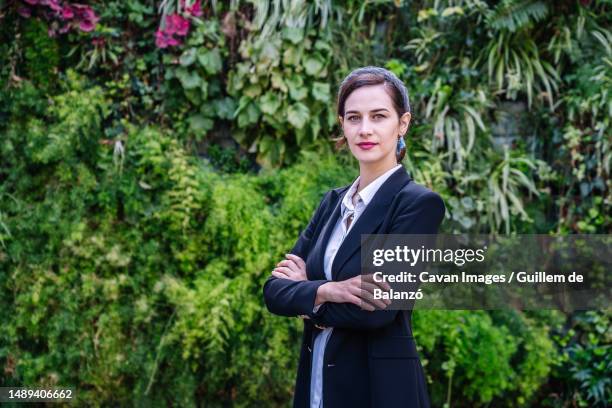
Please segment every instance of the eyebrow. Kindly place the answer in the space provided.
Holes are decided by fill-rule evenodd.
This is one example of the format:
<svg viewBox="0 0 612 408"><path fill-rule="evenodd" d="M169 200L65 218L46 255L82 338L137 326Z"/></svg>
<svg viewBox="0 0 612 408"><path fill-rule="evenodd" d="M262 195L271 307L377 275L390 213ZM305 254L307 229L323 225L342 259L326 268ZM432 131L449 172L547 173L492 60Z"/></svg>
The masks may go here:
<svg viewBox="0 0 612 408"><path fill-rule="evenodd" d="M377 109L371 110L370 112L387 111L388 113L388 109L384 108L379 108ZM350 111L345 112L345 116L346 114L355 113L360 113L360 112L352 110Z"/></svg>

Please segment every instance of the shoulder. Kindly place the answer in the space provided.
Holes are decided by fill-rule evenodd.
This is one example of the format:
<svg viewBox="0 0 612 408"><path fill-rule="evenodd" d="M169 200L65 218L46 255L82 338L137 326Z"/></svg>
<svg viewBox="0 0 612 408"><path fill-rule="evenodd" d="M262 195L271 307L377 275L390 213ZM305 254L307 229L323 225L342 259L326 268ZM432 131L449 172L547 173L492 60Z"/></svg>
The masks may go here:
<svg viewBox="0 0 612 408"><path fill-rule="evenodd" d="M344 194L344 192L350 188L351 184L348 184L348 185L332 189L329 190L325 192L321 200L319 205L320 207L324 207L328 204L335 201L336 200Z"/></svg>
<svg viewBox="0 0 612 408"><path fill-rule="evenodd" d="M413 209L417 207L422 207L433 212L444 213L445 211L445 205L443 200L439 194L424 186L411 180L400 190L394 199L396 202L396 207L402 212L409 209Z"/></svg>
<svg viewBox="0 0 612 408"><path fill-rule="evenodd" d="M396 194L389 216L389 227L386 233L395 234L436 234L441 223L445 216L446 210L444 203L440 195L434 192L428 188L411 180Z"/></svg>

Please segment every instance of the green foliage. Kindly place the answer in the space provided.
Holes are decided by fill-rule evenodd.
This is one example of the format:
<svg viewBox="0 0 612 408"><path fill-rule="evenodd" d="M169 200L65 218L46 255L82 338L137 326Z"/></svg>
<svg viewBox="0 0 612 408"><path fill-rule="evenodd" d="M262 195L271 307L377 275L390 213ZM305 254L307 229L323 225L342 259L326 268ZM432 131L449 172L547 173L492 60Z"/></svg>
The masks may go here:
<svg viewBox="0 0 612 408"><path fill-rule="evenodd" d="M59 64L59 54L58 45L56 41L47 35L48 28L46 23L36 20L28 20L24 32L23 44L25 65L28 78L38 86L44 89L48 88L54 83L57 76L57 68Z"/></svg>
<svg viewBox="0 0 612 408"><path fill-rule="evenodd" d="M257 147L259 161L264 164L271 165L276 163L295 160L299 149L313 149L321 131L330 128L335 122L335 116L329 102L331 98L330 84L326 81L331 55L331 49L328 43L317 37L316 31L311 30L306 33L299 27L285 27L275 35L267 37L252 37L241 44L241 54L246 61L237 64L236 69L229 78L229 91L238 101L238 107L235 114L239 131L235 135L242 144ZM249 130L256 127L265 129L259 138Z"/></svg>
<svg viewBox="0 0 612 408"><path fill-rule="evenodd" d="M49 39L45 24L36 18L21 20L11 2L0 28L0 143L0 360L2 385L73 385L83 405L285 406L292 394L301 328L299 321L271 316L263 306L260 288L272 267L290 248L326 190L352 182L358 171L349 153L330 154L330 136L337 136L334 95L343 76L359 65L385 65L403 79L409 91L413 114L405 163L414 179L441 193L448 208L445 232L570 233L609 233L611 200L609 118L611 114L609 2L579 2L501 1L346 2L205 2L203 19L194 21L183 46L160 52L154 44L159 4L147 0L105 1L98 27L89 37L74 34ZM567 316L551 313L417 311L413 323L436 406L605 406L610 404L609 317L606 313ZM526 107L510 119L517 133L497 119L507 102ZM257 175L245 151L264 167ZM205 145L208 161L200 160Z"/></svg>
<svg viewBox="0 0 612 408"><path fill-rule="evenodd" d="M552 328L546 318L535 319L518 312L502 311L489 314L483 311L456 311L420 310L414 312L413 319L415 336L425 355L424 364L431 381L429 385L433 397L432 404L436 406L483 406L487 404L498 406L509 406L524 405L531 400L540 385L545 382L552 365L558 360L554 343L548 337L548 331Z"/></svg>
<svg viewBox="0 0 612 408"><path fill-rule="evenodd" d="M505 29L511 32L514 32L526 26L531 25L545 18L548 13L548 7L546 3L542 1L532 0L504 0L495 7L488 16L488 22L494 29Z"/></svg>
<svg viewBox="0 0 612 408"><path fill-rule="evenodd" d="M568 403L577 406L585 406L602 407L610 405L612 401L612 386L610 382L612 366L610 359L610 346L612 333L610 329L610 310L584 311L576 313L560 332L553 337L560 351L560 364L556 365L552 373L552 383L562 384L555 392L549 392L548 397L543 400L543 406L558 406L563 403Z"/></svg>
<svg viewBox="0 0 612 408"><path fill-rule="evenodd" d="M179 86L183 88L184 96L190 104L179 108L180 118L188 123L190 133L197 139L203 138L213 127L215 120L230 120L233 116L236 109L236 102L224 92L222 79L223 59L227 56L228 52L225 42L225 37L221 34L219 21L211 20L200 23L190 37L184 50L176 62L167 55L165 59L169 67L166 73L166 80L178 81Z"/></svg>

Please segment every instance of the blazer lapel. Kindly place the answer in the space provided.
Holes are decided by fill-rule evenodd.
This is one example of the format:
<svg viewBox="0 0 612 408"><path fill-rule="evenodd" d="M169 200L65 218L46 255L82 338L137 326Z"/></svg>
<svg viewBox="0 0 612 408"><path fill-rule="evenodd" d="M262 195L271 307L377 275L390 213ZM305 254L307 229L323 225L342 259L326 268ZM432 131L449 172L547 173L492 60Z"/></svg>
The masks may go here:
<svg viewBox="0 0 612 408"><path fill-rule="evenodd" d="M329 215L325 215L326 222L320 234L312 251L312 257L308 258L313 260L314 268L307 268L307 272L312 271L311 276L309 276L309 280L322 280L326 279L324 269L324 258L328 240L340 215L341 201L341 196L338 200L338 189L334 190L334 197L337 201Z"/></svg>
<svg viewBox="0 0 612 408"><path fill-rule="evenodd" d="M351 256L361 247L361 234L372 234L383 220L386 215L388 207L394 197L410 180L405 168L401 167L390 176L380 187L364 211L357 220L342 243L336 255L332 264L332 276L333 280L337 279L338 273ZM339 215L340 201L339 199L336 213ZM335 221L338 217L332 217Z"/></svg>

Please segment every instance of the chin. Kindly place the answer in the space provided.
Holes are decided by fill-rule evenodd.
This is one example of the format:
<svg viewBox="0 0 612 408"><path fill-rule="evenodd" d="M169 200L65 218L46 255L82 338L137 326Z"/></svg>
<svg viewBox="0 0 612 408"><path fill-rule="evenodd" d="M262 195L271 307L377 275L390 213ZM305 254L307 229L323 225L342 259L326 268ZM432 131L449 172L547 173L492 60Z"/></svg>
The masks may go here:
<svg viewBox="0 0 612 408"><path fill-rule="evenodd" d="M363 152L359 152L356 154L354 154L354 156L360 163L369 164L379 162L384 160L384 156L383 156L379 154L368 154Z"/></svg>

